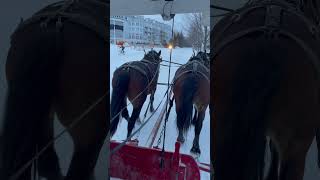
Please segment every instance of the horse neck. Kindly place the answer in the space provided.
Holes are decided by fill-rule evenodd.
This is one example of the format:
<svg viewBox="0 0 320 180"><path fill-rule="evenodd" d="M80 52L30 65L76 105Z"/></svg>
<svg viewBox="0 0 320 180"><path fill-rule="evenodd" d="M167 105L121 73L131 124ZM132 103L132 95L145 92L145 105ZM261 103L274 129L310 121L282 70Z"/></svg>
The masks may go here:
<svg viewBox="0 0 320 180"><path fill-rule="evenodd" d="M195 57L190 58L189 62L192 63L193 62L197 62L202 64L201 60L202 62L202 59L200 58L195 56Z"/></svg>
<svg viewBox="0 0 320 180"><path fill-rule="evenodd" d="M151 59L144 57L141 61L147 62L153 65L157 65L161 63L160 62L155 61Z"/></svg>

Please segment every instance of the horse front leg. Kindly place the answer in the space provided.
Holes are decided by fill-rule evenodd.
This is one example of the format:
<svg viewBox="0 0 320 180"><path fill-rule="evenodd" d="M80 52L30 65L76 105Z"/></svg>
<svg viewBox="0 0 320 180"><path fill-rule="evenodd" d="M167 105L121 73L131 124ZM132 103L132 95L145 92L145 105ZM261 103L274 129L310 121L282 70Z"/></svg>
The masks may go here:
<svg viewBox="0 0 320 180"><path fill-rule="evenodd" d="M153 107L154 98L155 90L156 89L152 90L150 97L150 110L149 108L150 112L152 112L154 111L154 105Z"/></svg>

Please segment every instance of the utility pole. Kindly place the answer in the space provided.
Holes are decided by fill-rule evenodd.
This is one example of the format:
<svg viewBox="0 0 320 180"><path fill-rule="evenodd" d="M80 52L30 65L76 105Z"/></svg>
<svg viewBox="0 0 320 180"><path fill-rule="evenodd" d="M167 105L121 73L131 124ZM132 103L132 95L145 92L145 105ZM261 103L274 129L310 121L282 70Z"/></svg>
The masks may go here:
<svg viewBox="0 0 320 180"><path fill-rule="evenodd" d="M115 25L116 27L116 22L114 18L114 27L113 25L114 31L113 29L114 35L114 42L116 45L116 36L115 29L116 31Z"/></svg>

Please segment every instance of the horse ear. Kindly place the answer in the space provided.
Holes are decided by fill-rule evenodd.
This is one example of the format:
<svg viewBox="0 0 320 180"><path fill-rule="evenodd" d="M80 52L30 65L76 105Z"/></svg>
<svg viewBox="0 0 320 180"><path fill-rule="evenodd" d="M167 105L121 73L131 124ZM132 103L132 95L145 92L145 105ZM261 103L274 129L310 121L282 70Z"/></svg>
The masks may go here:
<svg viewBox="0 0 320 180"><path fill-rule="evenodd" d="M161 53L161 50L159 50L158 54L160 57Z"/></svg>
<svg viewBox="0 0 320 180"><path fill-rule="evenodd" d="M143 49L145 54L146 56L146 52L145 49Z"/></svg>

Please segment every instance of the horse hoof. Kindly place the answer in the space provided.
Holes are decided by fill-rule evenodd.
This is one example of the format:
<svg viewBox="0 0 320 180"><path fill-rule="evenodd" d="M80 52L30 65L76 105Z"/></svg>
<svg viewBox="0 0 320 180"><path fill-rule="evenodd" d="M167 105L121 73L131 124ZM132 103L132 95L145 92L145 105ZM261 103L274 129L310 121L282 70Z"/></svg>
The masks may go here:
<svg viewBox="0 0 320 180"><path fill-rule="evenodd" d="M129 122L129 116L127 117L123 117L125 120Z"/></svg>
<svg viewBox="0 0 320 180"><path fill-rule="evenodd" d="M142 122L140 118L139 117L136 121L136 123L141 124Z"/></svg>
<svg viewBox="0 0 320 180"><path fill-rule="evenodd" d="M154 112L154 108L152 108L154 107L150 108L150 112Z"/></svg>
<svg viewBox="0 0 320 180"><path fill-rule="evenodd" d="M182 145L185 141L184 137L180 137L180 135L177 139L177 141L181 143Z"/></svg>
<svg viewBox="0 0 320 180"><path fill-rule="evenodd" d="M202 154L201 153L201 151L199 147L192 147L191 151L190 149L191 153L198 155Z"/></svg>
<svg viewBox="0 0 320 180"><path fill-rule="evenodd" d="M196 121L192 120L191 124L195 126L196 125Z"/></svg>

